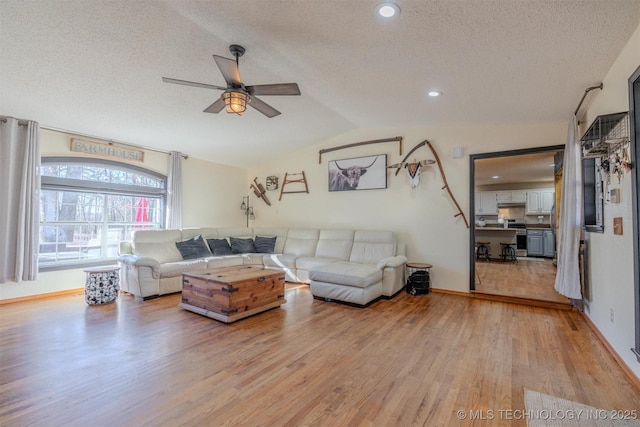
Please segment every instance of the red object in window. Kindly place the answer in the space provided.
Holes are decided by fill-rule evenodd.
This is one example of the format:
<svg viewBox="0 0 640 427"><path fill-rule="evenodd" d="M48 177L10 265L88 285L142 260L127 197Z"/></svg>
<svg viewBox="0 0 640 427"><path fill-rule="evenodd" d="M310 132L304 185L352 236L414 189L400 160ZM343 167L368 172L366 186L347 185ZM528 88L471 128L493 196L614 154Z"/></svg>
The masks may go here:
<svg viewBox="0 0 640 427"><path fill-rule="evenodd" d="M148 211L148 201L144 196L138 199L136 210L135 222L143 223L147 223L149 218Z"/></svg>

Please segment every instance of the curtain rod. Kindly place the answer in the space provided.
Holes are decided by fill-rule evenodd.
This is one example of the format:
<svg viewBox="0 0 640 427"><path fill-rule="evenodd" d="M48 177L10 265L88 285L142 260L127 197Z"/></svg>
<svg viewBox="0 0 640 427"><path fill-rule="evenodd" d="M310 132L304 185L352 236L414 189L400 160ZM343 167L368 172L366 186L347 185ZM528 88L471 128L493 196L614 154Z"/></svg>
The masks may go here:
<svg viewBox="0 0 640 427"><path fill-rule="evenodd" d="M586 89L574 113L574 116L576 116L586 97L589 92L593 90L598 89L602 90L603 89L603 85L602 81L599 85L593 86Z"/></svg>
<svg viewBox="0 0 640 427"><path fill-rule="evenodd" d="M107 142L111 145L115 143L116 144L160 153L169 155L170 151L163 150L150 147L133 144L119 141L102 137L65 130L44 125L40 125L40 128L56 132L70 134L76 136L88 138L96 139ZM186 159L190 158L188 154L181 153L182 157Z"/></svg>
<svg viewBox="0 0 640 427"><path fill-rule="evenodd" d="M28 124L28 120L15 118L10 116L0 116L0 122L5 123L7 123L8 119L10 118L18 120L18 125L21 126L27 126Z"/></svg>

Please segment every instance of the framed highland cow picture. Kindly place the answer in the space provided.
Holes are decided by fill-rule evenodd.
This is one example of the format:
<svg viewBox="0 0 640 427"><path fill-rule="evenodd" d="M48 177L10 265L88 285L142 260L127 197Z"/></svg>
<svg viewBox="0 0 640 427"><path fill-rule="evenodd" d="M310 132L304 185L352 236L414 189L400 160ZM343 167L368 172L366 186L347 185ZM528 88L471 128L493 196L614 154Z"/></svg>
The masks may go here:
<svg viewBox="0 0 640 427"><path fill-rule="evenodd" d="M371 189L387 189L387 154L371 156L330 161L328 163L328 187L330 192L337 191L370 190Z"/></svg>

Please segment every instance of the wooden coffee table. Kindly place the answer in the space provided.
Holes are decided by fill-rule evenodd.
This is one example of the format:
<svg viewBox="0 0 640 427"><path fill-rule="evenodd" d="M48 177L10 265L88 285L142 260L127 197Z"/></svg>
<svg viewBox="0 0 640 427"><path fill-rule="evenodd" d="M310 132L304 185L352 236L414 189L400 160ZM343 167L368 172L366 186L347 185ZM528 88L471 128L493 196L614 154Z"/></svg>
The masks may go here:
<svg viewBox="0 0 640 427"><path fill-rule="evenodd" d="M237 266L219 268L196 272L182 272L183 280L182 300L179 306L184 309L227 323L231 323L247 317L279 306L285 303L284 294L285 273L281 271L265 269L258 266Z"/></svg>

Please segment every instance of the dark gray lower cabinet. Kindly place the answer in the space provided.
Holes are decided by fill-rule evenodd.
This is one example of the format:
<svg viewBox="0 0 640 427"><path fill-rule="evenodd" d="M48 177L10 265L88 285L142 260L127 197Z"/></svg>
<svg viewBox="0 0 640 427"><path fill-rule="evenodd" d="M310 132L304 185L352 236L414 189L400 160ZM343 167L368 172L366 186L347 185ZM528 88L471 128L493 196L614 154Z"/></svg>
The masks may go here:
<svg viewBox="0 0 640 427"><path fill-rule="evenodd" d="M527 230L527 256L544 256L543 234L543 230Z"/></svg>
<svg viewBox="0 0 640 427"><path fill-rule="evenodd" d="M553 258L555 253L555 241L554 232L550 230L544 230L543 233L543 257Z"/></svg>

